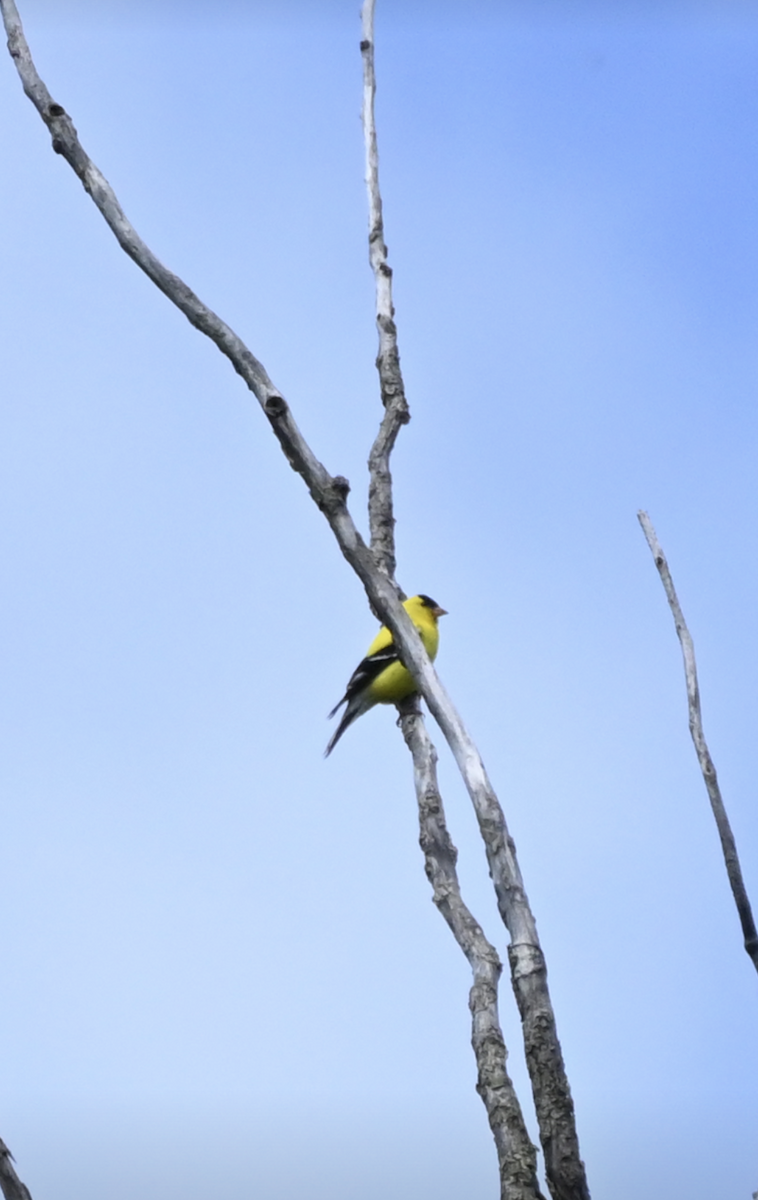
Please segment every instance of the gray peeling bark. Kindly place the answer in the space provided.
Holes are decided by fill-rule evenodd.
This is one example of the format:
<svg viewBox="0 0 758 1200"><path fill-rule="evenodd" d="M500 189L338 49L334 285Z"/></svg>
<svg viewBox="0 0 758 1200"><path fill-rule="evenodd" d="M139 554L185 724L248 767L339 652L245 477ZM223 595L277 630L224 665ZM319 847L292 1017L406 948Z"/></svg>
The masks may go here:
<svg viewBox="0 0 758 1200"><path fill-rule="evenodd" d="M574 1112L547 985L546 966L504 816L477 751L435 675L437 705L424 693L453 750L473 801L485 845L502 918L511 935L509 955L512 983L521 1015L525 1049L544 1153L547 1181L556 1200L582 1200L588 1193L575 1130ZM374 62L374 0L365 0L362 11L363 119L366 150L366 178L369 201L369 250L376 283L376 302L379 351L377 362L385 414L369 460L370 476L369 511L372 549L382 570L394 580L394 525L389 457L401 425L409 419L400 364L392 298L392 273L387 261L380 188L374 106L376 88ZM504 1114L496 1110L499 1103L491 1089L480 1087L498 1148L502 1178L504 1145L494 1130ZM464 953L469 953L447 915L443 912ZM503 1042L503 1072L506 1053Z"/></svg>
<svg viewBox="0 0 758 1200"><path fill-rule="evenodd" d="M387 555L382 570L357 530L346 505L349 483L341 476L331 476L306 443L287 404L261 365L239 337L151 252L126 217L110 185L84 151L68 113L54 101L34 66L14 0L0 0L9 48L25 90L51 134L53 147L71 166L124 250L184 315L225 354L258 401L292 468L301 475L315 503L326 517L343 554L363 583L371 606L392 632L401 656L450 745L475 809L502 918L510 934L509 958L513 985L523 1023L526 1053L545 1160L546 1177L554 1200L588 1200L589 1193L579 1152L573 1107L548 990L545 963L505 818L478 751L435 672L391 578L392 562Z"/></svg>
<svg viewBox="0 0 758 1200"><path fill-rule="evenodd" d="M400 428L410 420L400 365L392 292L392 272L387 260L388 252L384 240L383 214L378 172L378 153L374 109L376 87L374 63L374 0L365 0L362 11L363 106L362 111L366 158L366 179L369 207L369 257L376 284L376 320L379 339L379 348L376 363L379 374L381 397L385 412L369 456L369 520L372 550L379 568L394 582L396 565L394 538L394 520L390 458Z"/></svg>
<svg viewBox="0 0 758 1200"><path fill-rule="evenodd" d="M510 934L508 953L512 984L521 1017L525 1051L545 1162L546 1179L554 1200L588 1200L589 1192L577 1139L574 1110L547 983L547 969L517 859L515 845L507 827L505 817L477 749L426 656L411 658L398 636L398 642L403 648L403 659L419 683L419 688L450 746L474 806L494 886L500 915Z"/></svg>
<svg viewBox="0 0 758 1200"><path fill-rule="evenodd" d="M498 989L502 968L498 955L462 900L455 864L458 855L448 833L436 775L437 754L423 722L416 696L400 705L402 730L413 757L420 826L420 841L425 857L426 872L433 889L433 898L471 966L474 978L469 1001L472 1014L472 1042L478 1070L477 1089L485 1107L497 1149L502 1200L541 1200L536 1171L536 1151L529 1138L519 1101L506 1067L507 1052L498 1016ZM384 235L375 116L374 0L365 0L362 10L363 105L362 112L366 158L366 179L369 213L369 257L375 280L377 325L379 348L376 362L384 413L369 459L369 520L372 553L378 569L394 583L396 566L392 482L389 460L401 427L410 420L400 362L392 292L392 277Z"/></svg>
<svg viewBox="0 0 758 1200"><path fill-rule="evenodd" d="M647 512L639 511L638 517L664 588L682 650L688 702L689 728L717 827L728 877L740 920L746 952L758 972L758 934L743 878L735 841L720 791L716 771L704 736L694 646L680 606L668 564Z"/></svg>
<svg viewBox="0 0 758 1200"><path fill-rule="evenodd" d="M420 843L425 859L425 870L433 891L433 900L471 966L473 981L469 997L472 1020L472 1044L478 1068L477 1090L484 1103L497 1150L502 1198L506 1200L543 1200L536 1175L536 1152L526 1129L521 1108L506 1067L507 1053L498 1016L498 987L502 966L496 950L488 940L462 898L456 869L457 851L448 832L436 771L437 754L426 730L417 697L413 697L401 704L401 726L404 737L413 757L415 786L419 810Z"/></svg>
<svg viewBox="0 0 758 1200"><path fill-rule="evenodd" d="M0 1187L5 1200L32 1200L29 1190L20 1180L13 1166L13 1156L4 1142L0 1138Z"/></svg>

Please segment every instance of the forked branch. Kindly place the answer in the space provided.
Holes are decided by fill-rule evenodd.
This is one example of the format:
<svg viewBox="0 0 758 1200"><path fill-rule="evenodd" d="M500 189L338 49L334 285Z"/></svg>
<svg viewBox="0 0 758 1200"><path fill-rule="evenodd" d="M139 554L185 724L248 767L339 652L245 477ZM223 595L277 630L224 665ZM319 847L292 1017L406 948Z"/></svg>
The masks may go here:
<svg viewBox="0 0 758 1200"><path fill-rule="evenodd" d="M472 1021L472 1042L478 1070L477 1090L483 1100L497 1150L502 1200L542 1200L536 1173L536 1151L529 1138L519 1101L506 1067L507 1053L498 1016L498 989L503 964L462 899L456 868L457 852L448 833L436 772L437 755L424 723L417 696L399 704L403 733L413 759L420 828L420 842L425 858L425 870L433 889L433 899L470 964L474 979L469 998ZM369 215L369 259L374 274L379 351L376 359L384 414L369 457L369 519L372 551L378 568L393 581L396 569L392 481L389 461L400 427L410 419L400 365L392 293L392 272L388 264L384 232L374 105L376 89L374 58L374 0L364 0L362 15L363 104L362 108Z"/></svg>
<svg viewBox="0 0 758 1200"><path fill-rule="evenodd" d="M10 50L25 90L51 133L54 150L69 162L124 250L201 332L217 344L256 397L292 467L303 477L312 497L330 524L341 550L363 584L373 609L392 631L401 656L451 748L475 809L502 918L510 934L509 959L513 986L522 1019L526 1053L545 1160L546 1177L554 1200L588 1200L589 1194L579 1152L572 1102L548 990L545 962L505 817L478 751L442 685L404 608L392 577L394 554L386 533L392 530L391 510L380 496L375 511L383 516L372 521L372 536L380 547L381 569L357 530L346 505L349 486L345 478L330 475L304 440L287 404L259 362L239 337L149 250L126 217L112 189L81 146L74 125L62 106L54 102L34 66L14 0L0 0ZM399 418L386 415L388 435L387 462Z"/></svg>
<svg viewBox="0 0 758 1200"><path fill-rule="evenodd" d="M690 731L716 823L727 873L741 924L745 950L758 971L758 934L743 878L735 841L720 791L716 770L709 752L703 729L698 681L693 641L684 618L667 561L647 512L639 511L638 517L664 588L682 650L687 693Z"/></svg>

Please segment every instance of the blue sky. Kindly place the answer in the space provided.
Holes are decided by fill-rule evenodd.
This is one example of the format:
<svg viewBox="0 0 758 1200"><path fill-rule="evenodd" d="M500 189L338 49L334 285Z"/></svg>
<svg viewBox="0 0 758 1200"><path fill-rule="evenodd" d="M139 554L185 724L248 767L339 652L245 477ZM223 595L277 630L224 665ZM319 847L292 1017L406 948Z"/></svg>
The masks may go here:
<svg viewBox="0 0 758 1200"><path fill-rule="evenodd" d="M359 586L235 373L124 257L25 99L9 59L0 70L2 439L2 638L3 986L0 1127L36 1200L164 1195L377 1200L495 1196L496 1171L469 1045L467 966L430 901L419 850L409 761L390 710L369 713L325 764L326 716L376 629ZM687 726L683 676L673 625L635 514L647 507L666 550L698 651L705 724L754 900L758 904L756 713L758 265L758 11L750 4L378 3L377 49L381 170L403 366L413 415L394 456L400 583L446 606L438 668L480 746L509 818L543 942L594 1200L746 1200L758 1186L756 978L744 952ZM359 4L128 5L31 1L20 7L38 68L145 239L247 342L291 403L301 428L328 468L351 479L353 513L364 526L365 461L379 415L360 127ZM505 948L469 803L444 752L440 770L466 897L492 939ZM500 1004L512 1071L526 1100L517 1017L506 980ZM144 1164L138 1186L123 1165Z"/></svg>

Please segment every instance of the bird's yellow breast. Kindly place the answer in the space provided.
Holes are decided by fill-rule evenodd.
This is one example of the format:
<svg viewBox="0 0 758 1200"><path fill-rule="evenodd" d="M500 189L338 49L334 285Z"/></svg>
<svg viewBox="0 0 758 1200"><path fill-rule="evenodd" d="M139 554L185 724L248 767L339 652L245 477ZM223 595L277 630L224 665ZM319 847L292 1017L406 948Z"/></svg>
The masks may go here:
<svg viewBox="0 0 758 1200"><path fill-rule="evenodd" d="M412 694L415 690L416 686L409 672L399 661L386 667L369 686L367 690L374 703L395 703ZM439 642L439 632L437 621L428 608L419 603L415 603L416 598L405 602L405 607L420 635L425 648L430 658L434 660L437 653ZM368 651L369 656L375 654L392 643L394 639L387 627L383 626Z"/></svg>
<svg viewBox="0 0 758 1200"><path fill-rule="evenodd" d="M415 691L415 683L406 668L399 661L388 666L369 686L368 691L373 701L377 703L396 703L410 695Z"/></svg>

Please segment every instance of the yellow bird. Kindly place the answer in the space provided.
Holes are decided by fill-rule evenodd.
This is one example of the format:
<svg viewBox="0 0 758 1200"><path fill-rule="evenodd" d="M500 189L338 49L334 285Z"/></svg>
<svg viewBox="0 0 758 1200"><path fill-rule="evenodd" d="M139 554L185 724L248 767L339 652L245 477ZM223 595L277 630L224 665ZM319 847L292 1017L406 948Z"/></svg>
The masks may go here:
<svg viewBox="0 0 758 1200"><path fill-rule="evenodd" d="M329 715L331 719L343 704L348 705L326 749L325 758L329 755L347 728L360 716L379 703L397 703L412 694L417 689L412 677L400 660L391 632L386 626L382 626L364 658L350 678L345 694ZM405 600L403 605L419 633L428 655L432 660L436 657L439 639L438 619L447 612L427 595L421 594Z"/></svg>

